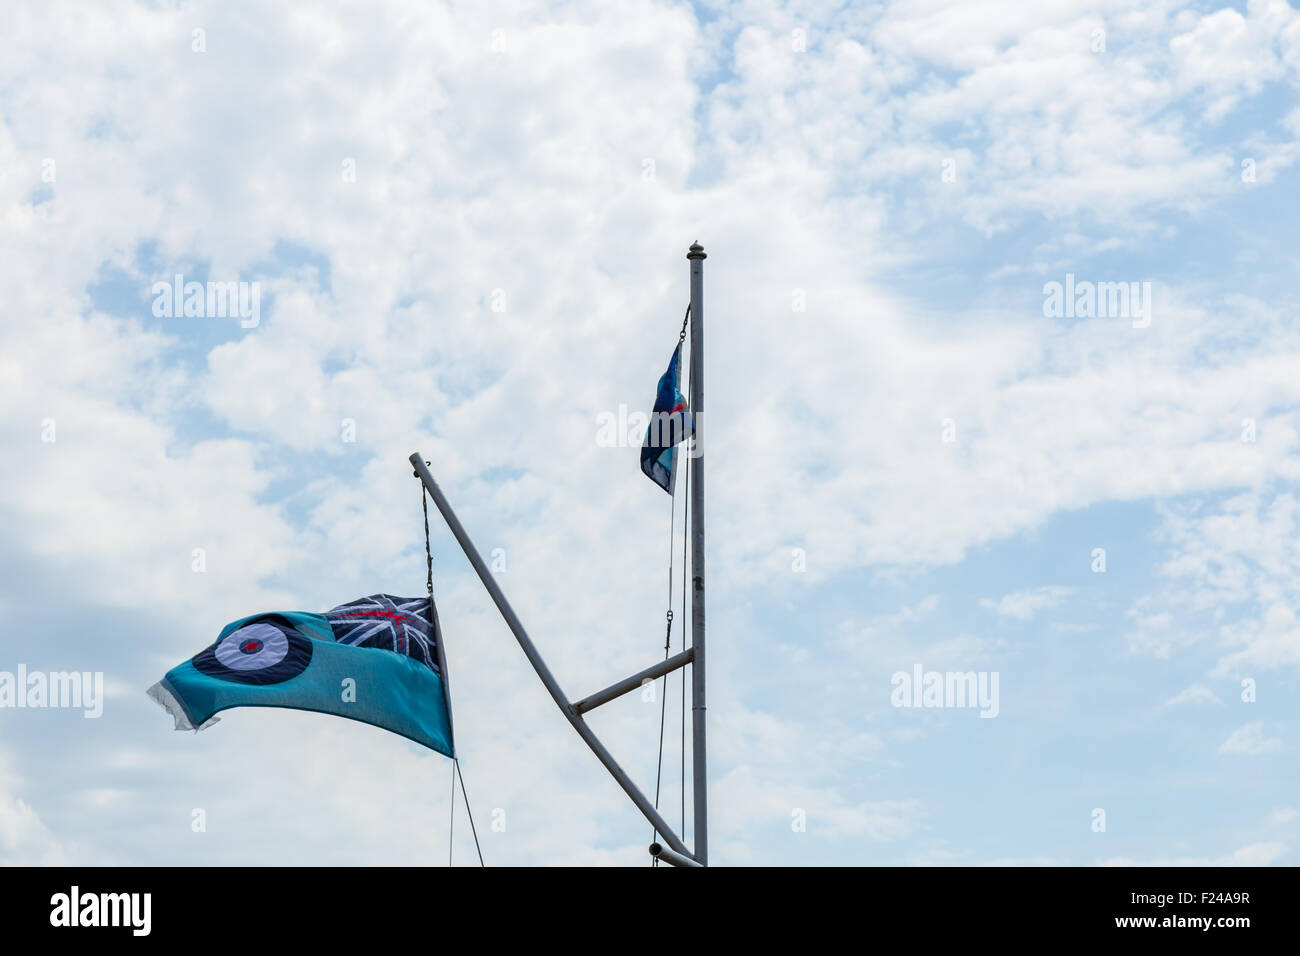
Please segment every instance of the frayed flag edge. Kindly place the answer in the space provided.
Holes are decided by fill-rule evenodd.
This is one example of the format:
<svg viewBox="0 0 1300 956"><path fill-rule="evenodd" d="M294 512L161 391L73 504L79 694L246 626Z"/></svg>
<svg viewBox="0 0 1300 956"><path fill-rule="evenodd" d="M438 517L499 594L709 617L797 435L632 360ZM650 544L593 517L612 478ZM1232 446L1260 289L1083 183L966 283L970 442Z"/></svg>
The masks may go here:
<svg viewBox="0 0 1300 956"><path fill-rule="evenodd" d="M197 732L207 728L219 721L220 717L215 715L200 725L196 727L174 694L160 681L146 690L147 695L172 716L175 722L175 731L192 731Z"/></svg>

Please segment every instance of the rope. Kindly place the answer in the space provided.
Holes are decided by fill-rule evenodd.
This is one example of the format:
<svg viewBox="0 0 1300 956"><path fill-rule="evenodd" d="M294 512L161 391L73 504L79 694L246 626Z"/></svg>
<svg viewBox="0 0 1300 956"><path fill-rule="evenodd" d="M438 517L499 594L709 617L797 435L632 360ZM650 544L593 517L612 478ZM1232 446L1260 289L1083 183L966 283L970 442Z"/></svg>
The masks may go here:
<svg viewBox="0 0 1300 956"><path fill-rule="evenodd" d="M663 633L663 660L667 661L669 648L672 648L672 540L677 524L677 496L673 493L671 511L668 517L668 606L667 623ZM659 758L655 762L654 787L654 809L659 810L659 785L663 778L663 731L668 712L668 675L664 673L659 695ZM654 843L660 831L651 826L650 833L650 842ZM658 857L651 857L650 866L659 866Z"/></svg>
<svg viewBox="0 0 1300 956"><path fill-rule="evenodd" d="M668 583L668 608L666 614L666 626L664 652L664 660L668 659L670 654L672 626L674 617L672 606L673 596L675 515L676 496L674 492L671 496ZM669 675L665 674L661 682L661 707L654 807L658 810L660 800L663 764L664 739L666 724L666 700ZM685 340L690 316L690 306L688 302L679 336L679 348ZM683 717L682 732L682 766L684 775L684 729L685 672L682 668ZM684 776L682 780L682 811L684 828ZM652 842L657 839L658 829L652 827ZM651 866L656 867L660 861L652 857ZM685 540L684 536L683 569L685 569ZM684 505L684 518L688 505ZM682 579L685 586L685 570ZM689 469L689 457L686 465Z"/></svg>
<svg viewBox="0 0 1300 956"><path fill-rule="evenodd" d="M673 533L675 526L675 494L674 497L670 527L669 555L670 553L668 592L669 607L666 616L666 624L664 660L669 658L673 617L672 602L673 564ZM654 806L657 810L659 806L662 773L662 765L666 710L666 694L668 675L664 674L661 686L661 711ZM657 828L652 828L652 843L657 837L658 833ZM658 858L652 858L651 865L658 866Z"/></svg>
<svg viewBox="0 0 1300 956"><path fill-rule="evenodd" d="M449 824L448 853L448 863L449 869L452 865L454 843L453 839L454 833L455 800L456 784L455 764L453 760L453 771L451 777L450 819Z"/></svg>
<svg viewBox="0 0 1300 956"><path fill-rule="evenodd" d="M481 867L485 867L485 865L475 827L474 820L463 778L458 758L454 758L454 765L456 774L460 779L461 792L464 799L477 853Z"/></svg>
<svg viewBox="0 0 1300 956"><path fill-rule="evenodd" d="M681 763L680 774L681 816L681 837L684 842L686 838L685 788L686 780L685 768L686 716L686 669L682 668L680 672L681 695L680 748ZM685 571L687 567L687 551L689 539L689 509L690 499L688 494L684 501L683 517L681 590L682 594L681 614L684 628L687 620L686 604L687 596L687 577ZM691 473L691 460L688 455L686 463L685 479L688 489ZM683 631L683 647L686 642L686 635Z"/></svg>
<svg viewBox="0 0 1300 956"><path fill-rule="evenodd" d="M686 458L684 481L688 492L684 500L683 514L681 596L681 613L684 629L687 619L687 553L689 541L690 499L689 491L692 469L692 460L688 453ZM681 686L680 757L681 839L686 841L685 785L686 781L685 767L686 717L686 669L682 667L680 679ZM690 394L690 366L687 368L687 394ZM686 634L683 630L682 643L686 645Z"/></svg>
<svg viewBox="0 0 1300 956"><path fill-rule="evenodd" d="M481 868L485 866L473 817L458 758L453 756L448 845L448 867L452 866L453 848L456 782L458 777ZM430 621L434 621L433 566L427 505L428 496L427 490L421 481L422 509L423 513L427 576L426 584L429 603ZM420 473L415 472L417 479Z"/></svg>
<svg viewBox="0 0 1300 956"><path fill-rule="evenodd" d="M461 792L466 808L477 853L481 868L485 866L471 808L468 798L458 758L453 758L453 768L451 790L451 821L449 825L448 856L448 867L452 866L453 845L456 783L459 777Z"/></svg>

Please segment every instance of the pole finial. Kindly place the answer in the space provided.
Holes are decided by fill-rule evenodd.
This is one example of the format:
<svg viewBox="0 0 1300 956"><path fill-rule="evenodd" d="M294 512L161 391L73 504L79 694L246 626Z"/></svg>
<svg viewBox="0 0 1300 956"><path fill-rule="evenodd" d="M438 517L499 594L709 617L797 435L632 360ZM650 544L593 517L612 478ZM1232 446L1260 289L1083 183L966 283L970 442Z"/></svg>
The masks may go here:
<svg viewBox="0 0 1300 956"><path fill-rule="evenodd" d="M707 258L707 254L704 252L703 248L697 241L690 246L687 258L691 260Z"/></svg>

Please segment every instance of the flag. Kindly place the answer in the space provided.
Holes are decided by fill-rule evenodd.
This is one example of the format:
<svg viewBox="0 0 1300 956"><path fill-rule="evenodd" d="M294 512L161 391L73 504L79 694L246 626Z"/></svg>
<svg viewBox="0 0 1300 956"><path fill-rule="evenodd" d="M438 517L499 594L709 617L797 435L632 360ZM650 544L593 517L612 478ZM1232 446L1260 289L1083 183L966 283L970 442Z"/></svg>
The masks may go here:
<svg viewBox="0 0 1300 956"><path fill-rule="evenodd" d="M401 598L379 593L335 608L325 613L283 612L257 614L227 624L213 644L170 671L147 692L174 717L177 730L200 730L216 722L218 712L241 706L286 707L347 717L397 733L447 756L455 754L439 644L441 637L435 609L430 598Z"/></svg>
<svg viewBox="0 0 1300 956"><path fill-rule="evenodd" d="M680 341L666 370L659 380L655 404L641 453L641 469L652 480L671 495L675 486L676 445L694 434L694 419L679 388L679 374L681 345Z"/></svg>

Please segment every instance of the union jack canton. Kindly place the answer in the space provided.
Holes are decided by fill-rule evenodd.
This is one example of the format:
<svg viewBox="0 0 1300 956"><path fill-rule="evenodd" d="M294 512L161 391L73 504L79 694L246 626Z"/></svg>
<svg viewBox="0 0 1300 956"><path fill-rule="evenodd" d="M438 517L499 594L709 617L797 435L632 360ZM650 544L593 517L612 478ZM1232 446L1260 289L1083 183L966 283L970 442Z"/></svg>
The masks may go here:
<svg viewBox="0 0 1300 956"><path fill-rule="evenodd" d="M430 618L430 602L427 597L417 598L394 597L386 594L377 594L328 610L326 617L338 643L357 646L387 649L422 662L438 674L435 625Z"/></svg>

